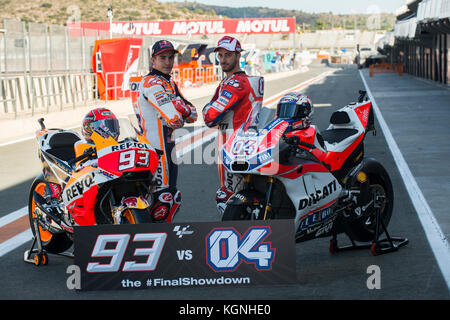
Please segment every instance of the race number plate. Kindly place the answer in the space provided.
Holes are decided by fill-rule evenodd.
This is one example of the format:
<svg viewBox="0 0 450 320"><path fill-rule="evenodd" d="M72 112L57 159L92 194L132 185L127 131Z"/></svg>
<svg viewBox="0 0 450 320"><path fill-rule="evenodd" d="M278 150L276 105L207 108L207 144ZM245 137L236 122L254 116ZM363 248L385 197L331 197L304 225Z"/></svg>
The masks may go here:
<svg viewBox="0 0 450 320"><path fill-rule="evenodd" d="M270 221L246 221L123 225L103 225L75 227L75 264L79 266L81 271L81 290L135 289L172 287L266 285L290 284L296 282L295 269L295 251L294 228L292 220L274 220Z"/></svg>

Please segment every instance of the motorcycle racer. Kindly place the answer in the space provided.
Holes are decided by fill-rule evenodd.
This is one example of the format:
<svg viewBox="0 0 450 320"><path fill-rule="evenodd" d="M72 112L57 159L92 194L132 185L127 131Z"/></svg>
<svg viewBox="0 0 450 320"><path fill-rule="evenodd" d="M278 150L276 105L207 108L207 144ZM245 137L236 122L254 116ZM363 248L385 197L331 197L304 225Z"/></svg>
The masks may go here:
<svg viewBox="0 0 450 320"><path fill-rule="evenodd" d="M134 105L136 115L142 132L153 147L163 151L157 173L157 184L155 198L157 202L153 209L153 216L169 222L177 210L181 202L181 194L176 188L178 169L175 159L176 155L174 151L175 143L172 136L174 130L180 128L186 123L193 123L198 119L195 107L188 100L184 98L170 75L173 67L175 56L178 52L168 40L159 40L152 46L152 68L149 74L142 78L139 89L138 103Z"/></svg>
<svg viewBox="0 0 450 320"><path fill-rule="evenodd" d="M224 36L219 40L215 51L223 71L226 73L226 77L222 80L216 90L214 95L211 100L203 109L203 115L205 123L208 127L218 126L219 131L218 142L218 150L220 151L222 146L230 135L244 123L248 120L249 125L256 123L258 114L261 109L264 87L264 81L263 77L251 77L241 70L239 61L241 56L242 48L240 42L235 38L228 36ZM219 172L220 187L216 194L216 199L219 213L222 213L226 202L234 192L239 183L240 178L228 172L223 165L219 162L218 166Z"/></svg>

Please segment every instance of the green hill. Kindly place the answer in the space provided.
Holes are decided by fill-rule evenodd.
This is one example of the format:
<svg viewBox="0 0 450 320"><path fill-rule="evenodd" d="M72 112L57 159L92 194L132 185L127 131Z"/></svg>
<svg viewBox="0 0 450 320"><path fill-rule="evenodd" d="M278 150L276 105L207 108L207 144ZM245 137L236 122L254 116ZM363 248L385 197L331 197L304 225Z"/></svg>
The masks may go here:
<svg viewBox="0 0 450 320"><path fill-rule="evenodd" d="M296 17L296 22L299 27L312 30L336 28L354 29L355 24L358 29L367 29L367 23L371 15L367 14L343 15L336 15L332 13L322 13L312 14L297 10L273 9L265 7L242 7L236 8L223 6L209 5L193 2L171 2L170 4L175 7L181 9L186 9L197 13L214 11L218 15L231 18L257 18L280 17ZM392 14L381 13L379 23L380 29L385 30L391 30L394 26L396 17Z"/></svg>
<svg viewBox="0 0 450 320"><path fill-rule="evenodd" d="M33 0L21 3L16 1L8 0L0 0L0 19L11 19L58 25L66 25L68 19L73 19L79 17L80 21L108 21L107 10L112 4L115 21L125 21L169 19L210 19L216 17L214 12L200 12L176 7L171 4L165 3L160 3L155 0L102 0L60 0L56 1L48 0Z"/></svg>
<svg viewBox="0 0 450 320"><path fill-rule="evenodd" d="M317 29L342 28L351 29L355 26L360 29L367 29L367 22L370 15L335 15L331 13L312 14L297 10L272 9L261 7L247 7L237 8L207 5L193 2L182 2L160 3L155 0L65 0L34 0L27 2L21 2L10 0L0 0L0 19L11 19L57 25L65 25L69 19L74 22L77 18L81 21L107 21L107 10L112 4L115 21L158 20L158 19L167 20L175 19L188 20L193 19L242 18L289 17L296 17L297 24L300 29L319 30ZM380 14L380 28L386 30L392 29L395 22L395 16L391 14Z"/></svg>

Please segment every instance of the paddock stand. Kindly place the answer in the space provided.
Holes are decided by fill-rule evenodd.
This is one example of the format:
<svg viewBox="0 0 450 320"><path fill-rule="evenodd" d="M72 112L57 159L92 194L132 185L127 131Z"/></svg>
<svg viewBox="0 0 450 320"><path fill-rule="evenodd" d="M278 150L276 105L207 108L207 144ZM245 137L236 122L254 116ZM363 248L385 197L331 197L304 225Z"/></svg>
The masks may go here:
<svg viewBox="0 0 450 320"><path fill-rule="evenodd" d="M38 226L37 218L32 218L33 222L33 227L35 231L35 235L33 236L33 240L30 249L24 252L24 262L32 264L36 266L47 265L49 260L48 258L48 254L43 248ZM74 258L73 253L67 252L63 252L54 255L66 256L64 257ZM33 253L34 257L32 258Z"/></svg>
<svg viewBox="0 0 450 320"><path fill-rule="evenodd" d="M329 250L331 254L343 251L366 249L370 248L372 255L375 256L384 254L396 251L401 247L406 246L409 242L408 238L398 237L394 237L390 236L384 223L380 216L380 207L376 201L374 201L375 211L376 209L375 235L375 239L370 243L356 244L354 240L350 236L348 233L346 233L350 240L352 244L351 245L339 247L337 239L337 234L333 234L333 236L330 241ZM380 232L380 226L385 233L386 237L385 239L379 239Z"/></svg>

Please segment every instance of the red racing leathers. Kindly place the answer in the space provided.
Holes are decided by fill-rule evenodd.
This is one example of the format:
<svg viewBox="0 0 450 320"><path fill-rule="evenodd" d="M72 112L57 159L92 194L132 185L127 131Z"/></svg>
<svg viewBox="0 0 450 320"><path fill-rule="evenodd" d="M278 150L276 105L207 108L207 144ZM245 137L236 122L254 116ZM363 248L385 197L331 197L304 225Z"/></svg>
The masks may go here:
<svg viewBox="0 0 450 320"><path fill-rule="evenodd" d="M247 76L244 71L239 71L230 76L223 79L219 85L211 101L203 108L203 115L205 123L208 127L213 127L217 125L219 130L217 151L218 149L219 155L223 145L233 132L239 128L244 122L249 121L250 125L257 124L259 111L261 110L264 90L264 78L256 76ZM236 191L240 178L228 172L220 161L219 156L219 176L221 188L218 191L216 200L219 202L227 199ZM221 210L218 205L219 211Z"/></svg>

